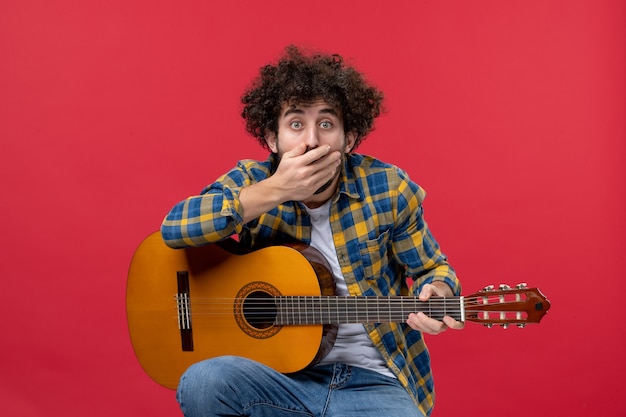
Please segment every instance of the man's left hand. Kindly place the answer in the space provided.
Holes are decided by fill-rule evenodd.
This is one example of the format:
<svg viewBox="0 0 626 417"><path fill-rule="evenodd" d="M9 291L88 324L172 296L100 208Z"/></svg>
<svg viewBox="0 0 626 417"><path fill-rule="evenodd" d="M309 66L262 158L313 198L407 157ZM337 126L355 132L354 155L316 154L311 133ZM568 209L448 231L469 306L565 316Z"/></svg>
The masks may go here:
<svg viewBox="0 0 626 417"><path fill-rule="evenodd" d="M445 316L442 321L431 318L422 312L408 314L409 315L406 322L412 329L425 333L435 335L443 332L449 328L454 329L463 329L465 324L449 316ZM422 301L428 301L431 296L453 296L452 291L448 285L442 282L436 282L432 284L425 284L422 289L419 295L419 299Z"/></svg>

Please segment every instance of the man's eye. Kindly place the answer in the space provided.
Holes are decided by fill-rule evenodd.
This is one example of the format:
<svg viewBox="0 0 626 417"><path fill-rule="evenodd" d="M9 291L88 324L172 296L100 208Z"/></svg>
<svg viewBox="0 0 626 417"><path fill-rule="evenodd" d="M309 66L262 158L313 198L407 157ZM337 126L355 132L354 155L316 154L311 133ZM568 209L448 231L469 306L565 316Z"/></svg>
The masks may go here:
<svg viewBox="0 0 626 417"><path fill-rule="evenodd" d="M325 129L330 129L332 127L332 123L328 121L324 121L320 123L320 127L321 127Z"/></svg>
<svg viewBox="0 0 626 417"><path fill-rule="evenodd" d="M301 122L297 121L294 121L290 124L293 129L300 129L302 126Z"/></svg>

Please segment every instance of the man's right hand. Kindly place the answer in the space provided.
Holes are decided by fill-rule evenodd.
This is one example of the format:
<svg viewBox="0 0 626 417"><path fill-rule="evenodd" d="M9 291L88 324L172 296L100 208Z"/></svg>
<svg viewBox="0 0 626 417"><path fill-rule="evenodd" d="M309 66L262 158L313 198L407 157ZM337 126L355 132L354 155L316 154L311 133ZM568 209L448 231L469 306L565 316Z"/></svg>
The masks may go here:
<svg viewBox="0 0 626 417"><path fill-rule="evenodd" d="M330 152L330 146L324 145L307 151L305 143L288 152L285 152L282 156L276 172L270 179L276 182L278 187L284 190L282 194L285 198L280 202L289 201L306 201L313 197L318 190L327 183L335 178L341 162L341 153L338 151Z"/></svg>
<svg viewBox="0 0 626 417"><path fill-rule="evenodd" d="M239 198L243 208L243 217L244 223L250 221L264 213L269 211L285 201L324 202L334 194L334 187L330 187L327 191L317 195L315 193L328 182L334 180L341 163L341 153L337 151L330 152L330 146L325 145L307 151L304 143L293 149L293 150L283 153L276 171L272 176L260 182L241 189Z"/></svg>

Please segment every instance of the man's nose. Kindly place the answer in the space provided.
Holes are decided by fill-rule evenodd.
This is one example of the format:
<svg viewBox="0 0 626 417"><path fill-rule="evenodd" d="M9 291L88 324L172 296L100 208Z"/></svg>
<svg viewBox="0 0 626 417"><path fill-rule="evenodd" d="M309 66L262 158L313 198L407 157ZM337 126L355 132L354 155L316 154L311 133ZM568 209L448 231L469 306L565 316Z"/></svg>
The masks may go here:
<svg viewBox="0 0 626 417"><path fill-rule="evenodd" d="M312 127L308 127L305 131L305 137L304 139L307 146L307 149L311 149L315 148L319 146L318 135L318 134L316 126L310 126Z"/></svg>

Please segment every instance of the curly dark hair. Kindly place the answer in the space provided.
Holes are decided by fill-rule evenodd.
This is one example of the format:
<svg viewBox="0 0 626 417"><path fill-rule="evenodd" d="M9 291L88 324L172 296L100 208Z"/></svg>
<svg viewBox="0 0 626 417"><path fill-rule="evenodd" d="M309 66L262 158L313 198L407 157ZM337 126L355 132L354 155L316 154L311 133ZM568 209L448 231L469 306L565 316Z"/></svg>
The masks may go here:
<svg viewBox="0 0 626 417"><path fill-rule="evenodd" d="M265 140L267 131L278 133L278 120L284 103L295 105L321 99L339 110L343 120L345 132L355 132L357 136L353 149L355 149L373 129L374 120L382 111L383 94L373 86L369 85L358 71L345 63L341 56L316 53L305 54L295 46L291 45L285 48L284 54L276 64L263 66L250 87L242 96L241 101L244 106L241 114L246 122L246 130L257 139L264 148L269 149Z"/></svg>

